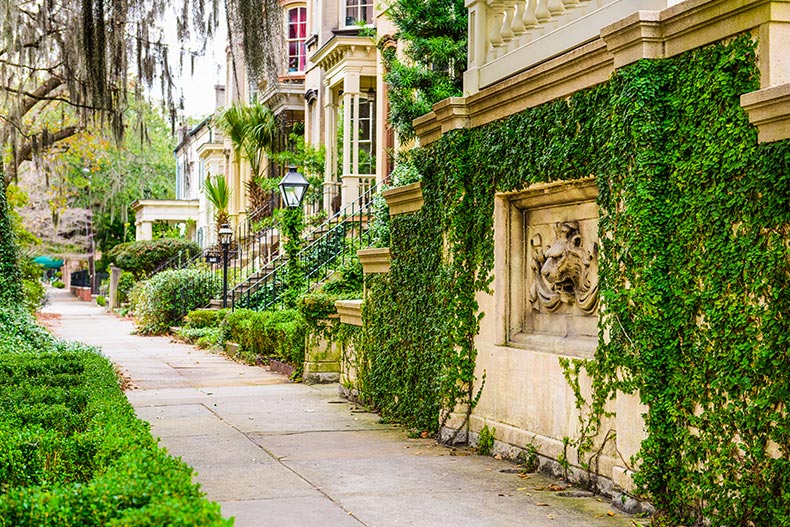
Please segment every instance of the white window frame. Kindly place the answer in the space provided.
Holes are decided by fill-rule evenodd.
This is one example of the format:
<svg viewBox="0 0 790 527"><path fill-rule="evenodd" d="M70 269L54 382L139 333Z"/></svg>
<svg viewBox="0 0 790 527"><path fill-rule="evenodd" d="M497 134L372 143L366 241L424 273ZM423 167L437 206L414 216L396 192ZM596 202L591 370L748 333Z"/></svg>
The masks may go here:
<svg viewBox="0 0 790 527"><path fill-rule="evenodd" d="M287 63L286 68L288 74L299 74L305 71L307 60L307 55L305 42L307 41L308 27L307 7L303 5L293 5L287 6L285 14L286 18L285 22L286 26L286 39L285 37ZM303 9L304 17L301 23L304 25L304 38L290 38L291 20L291 11ZM290 45L293 41L301 45L300 53L297 57L297 62L301 57L301 69L291 69L290 63L292 57L290 53ZM299 24L298 19L296 24Z"/></svg>
<svg viewBox="0 0 790 527"><path fill-rule="evenodd" d="M373 26L375 16L373 0L343 0L342 10L341 8L343 26L347 28L355 27L357 21L362 20L359 16L364 8L370 8L370 20L365 20L365 26ZM358 4L350 8L349 4L351 2ZM350 9L356 11L355 13L350 13Z"/></svg>

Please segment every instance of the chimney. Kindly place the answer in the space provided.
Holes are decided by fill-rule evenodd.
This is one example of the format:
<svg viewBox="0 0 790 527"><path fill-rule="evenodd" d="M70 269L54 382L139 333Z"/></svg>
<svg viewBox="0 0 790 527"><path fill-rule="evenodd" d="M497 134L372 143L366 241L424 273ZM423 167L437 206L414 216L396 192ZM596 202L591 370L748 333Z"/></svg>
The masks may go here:
<svg viewBox="0 0 790 527"><path fill-rule="evenodd" d="M215 93L215 109L225 106L225 85L214 85Z"/></svg>

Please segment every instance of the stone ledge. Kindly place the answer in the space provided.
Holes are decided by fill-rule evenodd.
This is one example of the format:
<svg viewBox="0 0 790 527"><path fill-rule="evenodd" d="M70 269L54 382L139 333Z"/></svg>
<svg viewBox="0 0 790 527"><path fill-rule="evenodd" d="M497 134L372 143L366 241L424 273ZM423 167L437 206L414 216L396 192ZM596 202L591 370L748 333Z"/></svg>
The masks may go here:
<svg viewBox="0 0 790 527"><path fill-rule="evenodd" d="M467 127L474 128L559 98L566 97L578 91L606 82L614 71L612 56L601 38L510 77L467 97L443 100L434 105L433 111L416 119L413 124L422 147L439 139L442 134L457 127L462 120L467 122ZM466 104L466 110L462 110L461 104Z"/></svg>
<svg viewBox="0 0 790 527"><path fill-rule="evenodd" d="M422 208L424 203L422 191L422 183L418 182L403 186L389 189L383 191L382 195L388 204L391 216L413 212L417 211Z"/></svg>
<svg viewBox="0 0 790 527"><path fill-rule="evenodd" d="M344 323L357 326L362 326L362 305L364 301L361 299L356 300L337 300L335 304L341 323Z"/></svg>
<svg viewBox="0 0 790 527"><path fill-rule="evenodd" d="M749 115L749 121L757 127L759 142L771 142L790 138L790 83L764 89L742 95L740 101L742 106Z"/></svg>
<svg viewBox="0 0 790 527"><path fill-rule="evenodd" d="M363 273L368 274L373 274L388 273L390 269L391 259L391 254L389 248L374 248L372 249L365 249L357 251L357 255L363 268Z"/></svg>

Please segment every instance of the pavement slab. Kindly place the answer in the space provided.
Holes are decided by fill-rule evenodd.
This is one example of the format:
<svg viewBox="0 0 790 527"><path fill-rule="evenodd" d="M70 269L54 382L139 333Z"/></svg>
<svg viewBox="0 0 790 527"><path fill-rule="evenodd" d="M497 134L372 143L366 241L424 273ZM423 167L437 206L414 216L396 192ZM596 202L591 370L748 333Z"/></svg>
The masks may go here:
<svg viewBox="0 0 790 527"><path fill-rule="evenodd" d="M135 336L133 322L106 313L103 308L79 300L63 290L50 290L50 303L43 311L60 315L47 323L58 336L98 347L133 384L127 395L138 416L149 423L161 446L193 467L204 492L220 504L224 515L235 518L236 527L441 527L458 524L467 527L634 527L633 518L614 510L611 504L596 498L563 498L545 489L558 482L538 473L525 477L512 473L513 465L495 458L473 455L469 450L447 448L430 439L411 439L401 427L380 422L379 417L339 397L337 384L312 386L290 383L286 377L263 368L236 363L226 357L161 337Z"/></svg>

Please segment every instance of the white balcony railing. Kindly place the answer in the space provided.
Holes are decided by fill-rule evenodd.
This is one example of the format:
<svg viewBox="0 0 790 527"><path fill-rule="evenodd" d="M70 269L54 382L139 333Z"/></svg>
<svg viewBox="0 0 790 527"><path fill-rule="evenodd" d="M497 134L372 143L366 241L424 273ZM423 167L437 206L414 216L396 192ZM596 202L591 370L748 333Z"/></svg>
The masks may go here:
<svg viewBox="0 0 790 527"><path fill-rule="evenodd" d="M467 0L466 5L469 11L469 67L464 80L464 90L468 93L475 93L479 90L598 38L601 28L640 10L659 10L667 7L667 0Z"/></svg>

